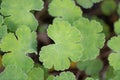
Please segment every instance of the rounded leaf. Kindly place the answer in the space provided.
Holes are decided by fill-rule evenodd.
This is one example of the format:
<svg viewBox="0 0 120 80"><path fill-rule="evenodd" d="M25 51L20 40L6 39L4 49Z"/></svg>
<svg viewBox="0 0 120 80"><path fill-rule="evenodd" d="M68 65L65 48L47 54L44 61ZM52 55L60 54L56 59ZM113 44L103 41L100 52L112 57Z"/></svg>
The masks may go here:
<svg viewBox="0 0 120 80"><path fill-rule="evenodd" d="M76 62L80 60L80 58L82 55L83 48L81 46L81 37L80 33L76 28L71 26L68 22L60 19L55 19L52 25L50 25L47 31L48 32L48 36L56 43L54 44L42 47L41 51L40 52L40 61L42 61L44 66L47 68L52 68L54 65L55 70L64 70L69 68L70 64L70 60L74 62Z"/></svg>

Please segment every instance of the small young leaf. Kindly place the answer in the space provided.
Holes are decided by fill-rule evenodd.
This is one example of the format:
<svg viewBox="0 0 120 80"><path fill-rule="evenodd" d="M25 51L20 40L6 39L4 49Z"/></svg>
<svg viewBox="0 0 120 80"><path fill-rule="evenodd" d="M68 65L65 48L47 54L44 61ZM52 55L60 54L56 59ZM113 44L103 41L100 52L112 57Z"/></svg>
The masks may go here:
<svg viewBox="0 0 120 80"><path fill-rule="evenodd" d="M82 12L80 8L76 6L73 0L52 0L52 2L50 3L48 11L49 11L50 15L51 15L55 17L61 17L65 20L69 21L71 23L78 19L82 16Z"/></svg>
<svg viewBox="0 0 120 80"><path fill-rule="evenodd" d="M62 72L60 75L55 77L54 80L76 80L74 74L70 72Z"/></svg>
<svg viewBox="0 0 120 80"><path fill-rule="evenodd" d="M76 80L74 74L68 71L69 72L64 72L60 73L60 75L55 77L53 76L49 76L47 80Z"/></svg>
<svg viewBox="0 0 120 80"><path fill-rule="evenodd" d="M1 7L1 12L4 16L8 16L5 18L5 24L9 27L7 28L11 31L14 31L14 33L19 26L20 28L20 25L26 25L30 27L32 31L33 30L37 30L36 29L38 25L38 24L35 18L32 14L32 13L29 12L32 10L41 10L43 8L43 4L42 0L26 0L28 1L24 0L15 0L17 1L13 0L8 0L10 1L6 0L2 0Z"/></svg>
<svg viewBox="0 0 120 80"><path fill-rule="evenodd" d="M27 79L27 75L23 72L21 68L12 64L6 67L4 72L0 73L0 80L26 80Z"/></svg>
<svg viewBox="0 0 120 80"><path fill-rule="evenodd" d="M92 7L94 3L97 3L103 0L76 0L78 4L82 6L82 7L88 9L86 8L91 8Z"/></svg>
<svg viewBox="0 0 120 80"><path fill-rule="evenodd" d="M89 20L84 18L80 18L80 19L74 22L73 24L78 30L79 28L79 30L81 33L83 37L81 41L82 42L83 50L84 48L82 59L83 61L91 59L95 59L99 54L100 48L102 48L104 44L105 38L104 40L105 36L102 32L101 34L102 30L103 27L99 24L101 23L96 22L95 20L89 21Z"/></svg>
<svg viewBox="0 0 120 80"><path fill-rule="evenodd" d="M59 19L55 19L52 25L50 25L47 31L48 32L48 36L53 40L54 40L55 44L50 45L43 47L42 48L40 52L40 61L42 61L44 66L47 68L52 68L54 65L55 70L64 70L69 68L70 64L70 60L74 62L79 61L81 56L82 56L82 52L83 50L81 46L81 36L79 30L78 31L75 27L71 27L71 25L66 21Z"/></svg>
<svg viewBox="0 0 120 80"><path fill-rule="evenodd" d="M39 67L37 68L33 67L35 68L30 69L32 70L28 72L28 79L26 80L44 80L44 73L43 69Z"/></svg>
<svg viewBox="0 0 120 80"><path fill-rule="evenodd" d="M33 63L32 59L30 59L27 55L26 57L26 53L31 53L36 52L36 34L35 32L31 32L31 31L28 27L24 26L21 26L21 27L17 29L16 34L17 37L14 37L16 36L12 33L7 34L1 41L1 43L0 47L3 52L7 52L9 51L10 53L4 55L3 58L3 63L5 67L12 64L20 67L24 70L23 71L27 72L33 67Z"/></svg>

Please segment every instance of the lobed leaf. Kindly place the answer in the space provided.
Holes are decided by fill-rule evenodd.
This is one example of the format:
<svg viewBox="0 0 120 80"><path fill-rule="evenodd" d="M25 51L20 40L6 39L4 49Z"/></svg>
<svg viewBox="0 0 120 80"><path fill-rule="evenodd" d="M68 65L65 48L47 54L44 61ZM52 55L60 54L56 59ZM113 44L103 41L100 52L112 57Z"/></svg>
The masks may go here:
<svg viewBox="0 0 120 80"><path fill-rule="evenodd" d="M15 32L19 26L20 27L22 25L26 25L30 27L32 31L33 30L37 30L36 29L38 25L38 22L37 21L33 15L30 11L33 10L41 10L43 8L43 4L42 0L26 0L28 1L24 0L15 0L17 1L13 0L8 0L10 1L6 0L2 0L1 7L1 12L4 16L8 16L5 18L5 23L8 27L9 30Z"/></svg>
<svg viewBox="0 0 120 80"><path fill-rule="evenodd" d="M85 61L86 60L91 60L96 58L99 54L100 49L103 47L105 39L104 40L105 36L102 32L101 34L102 30L102 26L99 24L101 23L99 23L94 20L89 21L89 20L84 18L80 18L80 19L74 22L73 25L74 26L80 31L83 37L81 41L82 47L84 48L83 55L81 60Z"/></svg>
<svg viewBox="0 0 120 80"><path fill-rule="evenodd" d="M32 59L31 59L27 56L26 55L27 53L31 53L36 52L36 45L37 47L36 42L36 36L35 32L31 32L31 30L26 26L20 26L22 27L18 28L16 32L16 37L13 33L9 33L1 40L1 44L0 47L3 52L11 52L9 53L4 55L3 58L3 63L5 67L12 64L17 66L21 67L23 71L27 72L33 67L33 63Z"/></svg>
<svg viewBox="0 0 120 80"><path fill-rule="evenodd" d="M113 66L114 69L116 70L120 70L120 69L119 65L120 66L119 62L120 60L120 56L119 58L120 54L120 45L119 44L120 40L120 36L115 37L111 38L111 40L109 40L108 45L114 52L115 53L110 54L109 59L108 57L110 65Z"/></svg>
<svg viewBox="0 0 120 80"><path fill-rule="evenodd" d="M55 19L52 25L50 25L47 31L48 35L55 43L56 44L52 44L44 47L43 46L40 52L40 61L42 61L44 66L47 68L52 68L54 65L55 70L64 70L69 68L70 64L70 60L74 62L76 62L80 60L80 58L82 55L83 48L81 46L81 35L79 31L74 27L71 26L68 22L61 19Z"/></svg>
<svg viewBox="0 0 120 80"><path fill-rule="evenodd" d="M50 15L51 15L55 17L60 17L64 19L65 20L69 21L71 23L78 19L82 16L82 12L80 8L76 6L73 0L52 0L52 1L49 5L49 9L48 10Z"/></svg>

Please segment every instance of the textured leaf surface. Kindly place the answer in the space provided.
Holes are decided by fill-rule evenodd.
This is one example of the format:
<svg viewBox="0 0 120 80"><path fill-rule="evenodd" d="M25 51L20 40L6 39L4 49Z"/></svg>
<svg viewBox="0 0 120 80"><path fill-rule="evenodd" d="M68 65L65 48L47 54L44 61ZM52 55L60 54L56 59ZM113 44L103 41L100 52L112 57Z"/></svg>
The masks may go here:
<svg viewBox="0 0 120 80"><path fill-rule="evenodd" d="M41 10L43 8L43 4L42 0L26 0L28 1L24 0L15 0L17 1L13 0L8 0L10 1L6 0L2 0L1 9L1 11L4 16L9 16L5 18L5 24L9 27L7 28L11 31L16 31L17 28L21 26L19 25L26 25L30 27L32 31L33 30L37 30L36 29L38 25L37 21L33 15L33 14L29 12L32 10Z"/></svg>
<svg viewBox="0 0 120 80"><path fill-rule="evenodd" d="M43 69L39 67L37 68L35 68L35 67L30 70L32 71L29 71L28 75L28 79L26 80L44 80L44 73Z"/></svg>
<svg viewBox="0 0 120 80"><path fill-rule="evenodd" d="M111 66L114 66L112 67L116 70L120 70L120 66L119 68L120 64L119 65L120 57L120 44L119 46L120 42L120 36L116 36L118 37L113 37L110 41L109 39L108 45L113 51L115 53L110 54L109 58L109 62Z"/></svg>
<svg viewBox="0 0 120 80"><path fill-rule="evenodd" d="M116 34L120 35L120 19L114 23L114 29L116 33Z"/></svg>
<svg viewBox="0 0 120 80"><path fill-rule="evenodd" d="M51 76L46 80L76 80L74 74L68 71L69 72L64 72L60 73L60 75L55 77Z"/></svg>
<svg viewBox="0 0 120 80"><path fill-rule="evenodd" d="M73 25L78 29L79 29L79 30L81 33L83 37L81 41L82 43L82 45L84 49L82 58L83 62L84 60L95 59L97 55L98 57L100 49L101 48L102 48L104 44L105 39L104 41L104 39L105 37L103 33L101 33L102 31L102 25L101 27L100 23L96 22L95 20L89 21L90 20L83 18L81 18L75 22L74 23Z"/></svg>
<svg viewBox="0 0 120 80"><path fill-rule="evenodd" d="M20 67L14 65L11 65L7 66L5 70L3 70L5 71L1 73L0 76L0 80L26 80L27 79L27 75L22 71Z"/></svg>
<svg viewBox="0 0 120 80"><path fill-rule="evenodd" d="M86 73L87 74L93 76L98 76L101 69L102 69L103 65L102 61L98 60L100 59L94 59L96 60L91 60L87 61L79 62L77 65L79 69L85 71Z"/></svg>
<svg viewBox="0 0 120 80"><path fill-rule="evenodd" d="M79 61L81 56L82 56L82 51L83 49L81 47L81 36L79 30L78 31L75 27L71 27L71 25L66 21L59 19L55 19L52 25L50 25L47 31L48 32L48 36L53 40L54 40L55 44L50 45L43 47L42 48L40 54L40 59L43 63L43 65L47 68L52 68L54 65L55 70L61 70L68 69L70 65L70 60L74 62Z"/></svg>
<svg viewBox="0 0 120 80"><path fill-rule="evenodd" d="M92 7L94 3L97 3L103 0L76 0L78 4L84 8L91 8Z"/></svg>
<svg viewBox="0 0 120 80"><path fill-rule="evenodd" d="M62 17L63 19L68 21L72 23L74 21L78 19L82 16L82 12L80 8L76 6L73 0L52 0L52 1L49 6L49 10L48 10L50 14L51 15L57 17Z"/></svg>
<svg viewBox="0 0 120 80"><path fill-rule="evenodd" d="M29 53L36 52L36 36L35 32L31 32L31 31L28 27L24 26L21 26L21 27L17 29L16 34L17 37L14 37L16 36L12 33L7 34L1 41L1 43L0 47L3 52L7 52L10 51L10 53L4 55L3 58L3 63L6 67L7 66L11 64L21 67L25 72L26 70L26 72L30 70L31 67L33 67L33 63L32 59L30 59L27 55L26 57L26 53Z"/></svg>
<svg viewBox="0 0 120 80"><path fill-rule="evenodd" d="M3 22L3 18L4 17L0 16L0 39L2 39L7 33L7 27L4 25L3 24L4 20Z"/></svg>

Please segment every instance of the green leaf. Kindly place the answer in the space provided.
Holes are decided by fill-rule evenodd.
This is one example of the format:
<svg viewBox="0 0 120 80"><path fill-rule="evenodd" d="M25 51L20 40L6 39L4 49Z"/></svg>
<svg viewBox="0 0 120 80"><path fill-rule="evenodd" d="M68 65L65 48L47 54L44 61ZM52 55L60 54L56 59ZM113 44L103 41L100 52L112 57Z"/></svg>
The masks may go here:
<svg viewBox="0 0 120 80"><path fill-rule="evenodd" d="M119 68L120 64L119 65L120 58L120 54L112 53L110 54L108 59L111 66L114 66L112 67L116 70L120 70L120 66Z"/></svg>
<svg viewBox="0 0 120 80"><path fill-rule="evenodd" d="M14 31L15 32L17 28L21 26L22 25L26 25L30 27L32 31L33 30L36 30L37 26L38 26L38 22L37 21L32 13L29 12L32 10L41 10L43 8L43 4L42 0L26 0L28 1L24 0L15 0L17 1L13 0L8 0L10 1L6 0L2 0L1 7L1 12L4 16L8 16L5 18L5 23L8 27L8 28L10 31Z"/></svg>
<svg viewBox="0 0 120 80"><path fill-rule="evenodd" d="M77 65L79 69L85 71L86 73L87 74L93 76L99 76L99 73L103 66L103 64L101 60L97 59L93 60L87 61L80 62L79 61Z"/></svg>
<svg viewBox="0 0 120 80"><path fill-rule="evenodd" d="M52 75L48 77L47 80L54 80L54 76Z"/></svg>
<svg viewBox="0 0 120 80"><path fill-rule="evenodd" d="M88 19L84 18L80 18L80 19L74 22L73 25L74 26L78 29L79 29L80 33L81 31L82 37L82 41L81 42L84 49L82 59L83 61L93 59L95 59L99 54L100 49L103 47L105 39L105 36L102 32L101 34L102 30L102 26L99 24L101 23L99 23L94 20L89 21Z"/></svg>
<svg viewBox="0 0 120 80"><path fill-rule="evenodd" d="M81 46L81 37L80 33L75 27L71 27L71 26L68 22L61 19L55 19L52 25L50 25L47 31L49 37L53 40L54 40L55 44L53 44L43 47L42 48L40 52L40 61L42 61L44 66L47 68L52 68L54 65L55 70L64 70L69 68L70 64L70 60L74 62L76 62L80 60L80 58L82 55L83 48Z"/></svg>
<svg viewBox="0 0 120 80"><path fill-rule="evenodd" d="M107 70L105 76L105 80L119 80L120 78L120 70L115 70L110 66Z"/></svg>
<svg viewBox="0 0 120 80"><path fill-rule="evenodd" d="M43 69L39 67L37 68L33 67L35 68L30 69L32 70L28 72L28 79L26 80L44 80L44 73Z"/></svg>
<svg viewBox="0 0 120 80"><path fill-rule="evenodd" d="M116 36L118 37L113 37L109 40L108 45L114 52L120 53L120 45L118 45L120 41L120 36Z"/></svg>
<svg viewBox="0 0 120 80"><path fill-rule="evenodd" d="M7 27L4 25L3 24L4 20L3 22L3 18L4 17L0 16L0 39L2 39L7 33Z"/></svg>
<svg viewBox="0 0 120 80"><path fill-rule="evenodd" d="M109 16L110 15L115 11L117 6L116 7L116 3L115 0L104 0L101 5L101 9L104 14Z"/></svg>
<svg viewBox="0 0 120 80"><path fill-rule="evenodd" d="M114 23L114 29L116 34L119 35L120 35L120 19Z"/></svg>
<svg viewBox="0 0 120 80"><path fill-rule="evenodd" d="M67 72L63 72L59 74L61 75L55 77L51 76L47 78L49 79L46 80L76 80L75 77L76 76L72 73L68 71Z"/></svg>
<svg viewBox="0 0 120 80"><path fill-rule="evenodd" d="M48 11L49 11L49 14L55 17L61 17L65 20L69 21L71 23L78 19L82 16L82 12L80 8L76 6L73 0L52 0L52 2L50 3Z"/></svg>
<svg viewBox="0 0 120 80"><path fill-rule="evenodd" d="M111 40L109 40L108 45L114 52L115 53L111 53L108 59L109 59L109 62L111 66L114 66L112 67L116 70L120 70L120 66L119 68L120 64L119 63L120 59L120 56L119 58L120 54L120 45L118 45L120 41L120 36L115 37L111 38Z"/></svg>
<svg viewBox="0 0 120 80"><path fill-rule="evenodd" d="M92 7L94 3L97 3L103 0L76 0L78 4L84 8L86 8L87 9Z"/></svg>
<svg viewBox="0 0 120 80"><path fill-rule="evenodd" d="M69 72L63 72L58 76L55 77L54 80L76 80L74 74L68 71Z"/></svg>
<svg viewBox="0 0 120 80"><path fill-rule="evenodd" d="M117 12L120 17L120 2L118 5Z"/></svg>
<svg viewBox="0 0 120 80"><path fill-rule="evenodd" d="M115 80L112 78L116 75L114 75L114 71L113 67L109 66L106 71L105 74L105 78L103 79L108 80Z"/></svg>
<svg viewBox="0 0 120 80"><path fill-rule="evenodd" d="M24 70L23 71L27 72L33 67L33 63L32 59L30 59L27 55L26 57L26 53L31 53L36 52L36 45L37 47L36 40L36 34L35 32L31 32L31 31L28 27L24 26L21 26L21 27L17 29L16 34L17 37L14 37L16 36L12 33L7 34L1 41L1 43L0 47L3 52L7 52L9 51L10 53L4 55L3 58L3 63L5 66L5 67L12 64L20 67Z"/></svg>
<svg viewBox="0 0 120 80"><path fill-rule="evenodd" d="M100 79L96 79L89 77L88 77L84 80L98 80Z"/></svg>
<svg viewBox="0 0 120 80"><path fill-rule="evenodd" d="M27 79L27 75L21 70L21 68L12 64L12 65L7 66L4 71L4 73L3 71L0 75L0 80L26 80Z"/></svg>

